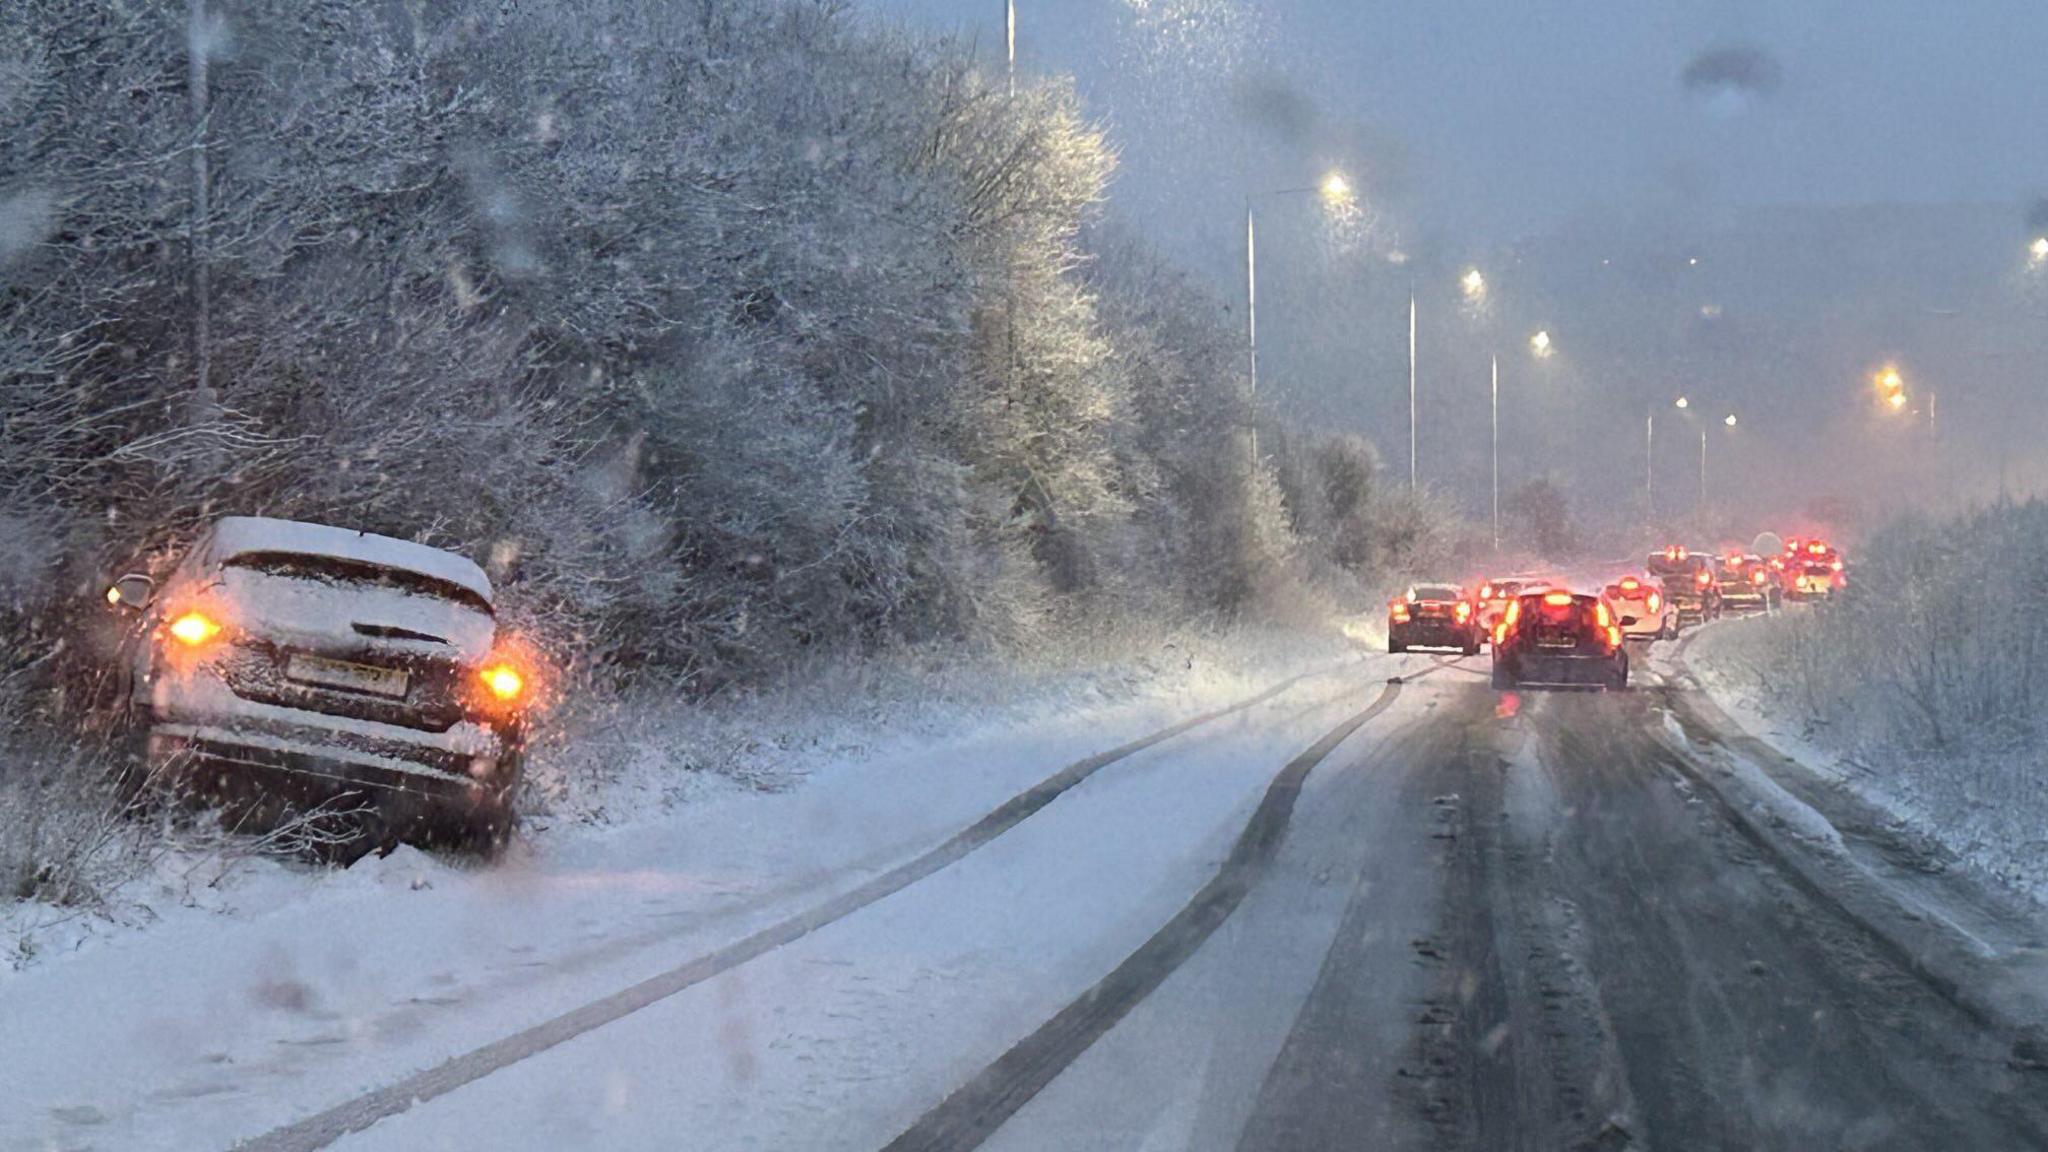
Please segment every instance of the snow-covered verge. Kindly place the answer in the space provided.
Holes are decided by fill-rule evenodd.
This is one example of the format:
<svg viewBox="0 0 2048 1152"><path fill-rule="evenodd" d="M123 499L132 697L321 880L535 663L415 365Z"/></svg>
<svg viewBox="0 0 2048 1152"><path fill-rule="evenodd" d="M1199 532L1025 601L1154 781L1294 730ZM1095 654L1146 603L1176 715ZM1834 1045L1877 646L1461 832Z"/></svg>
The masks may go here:
<svg viewBox="0 0 2048 1152"><path fill-rule="evenodd" d="M1879 695L1871 669L1829 654L1826 622L1815 613L1795 612L1774 618L1756 617L1725 622L1701 631L1684 651L1684 663L1696 682L1739 724L1816 772L1865 798L1905 825L1942 843L1972 870L2048 905L2048 779L2040 770L2040 752L2028 745L2000 748L1959 744L1946 748L1917 748L1887 736L1876 700L1844 705L1860 693ZM1826 683L1838 679L1840 692Z"/></svg>
<svg viewBox="0 0 2048 1152"><path fill-rule="evenodd" d="M732 1100L724 1075L816 1078L815 1058L840 1099L869 1081L875 1065L838 1022L887 1011L903 1020L884 1030L889 1052L919 1052L928 1079L993 1055L933 1048L931 1014L951 1020L946 1042L984 1046L1084 986L1208 876L1277 765L1374 695L1393 661L1322 633L1244 635L1240 657L1157 668L1154 674L1094 672L1023 682L1007 705L994 687L948 725L936 709L900 732L861 727L862 701L841 702L852 737L790 752L803 771L777 774L774 790L704 770L700 789L669 804L620 802L588 820L559 817L523 836L502 862L481 869L407 849L336 872L260 864L231 872L199 905L167 900L148 931L98 932L84 948L46 949L32 967L0 976L0 1019L39 1042L0 1053L0 1148L86 1145L132 1148L220 1147L651 980L848 892L942 841L1062 766L1311 673L1275 697L1116 764L959 864L875 906L874 929L838 924L676 1001L712 1013L708 1025L649 1016L668 1065L699 1059L720 1065L695 1090ZM900 954L906 923L923 940L940 925L1031 941L1028 971L967 941L957 962L923 963ZM811 946L824 937L879 940L896 995ZM782 1012L790 1004L816 1015L831 1034L796 1048ZM773 760L767 741L734 763ZM716 1036L720 1044L678 1044L677 1037ZM774 1011L759 1005L765 987L777 988ZM1077 915L1075 894L1100 908ZM821 1112L806 1123L845 1123Z"/></svg>
<svg viewBox="0 0 2048 1152"><path fill-rule="evenodd" d="M223 919L258 919L386 881L445 885L638 859L655 868L673 865L660 847L681 827L698 828L721 813L746 813L751 833L715 866L742 871L762 852L791 852L800 860L822 821L866 823L881 856L921 845L980 813L972 804L946 803L955 794L991 804L1065 763L1271 686L1277 679L1354 657L1371 627L1322 624L1164 633L1131 623L1029 664L932 650L881 660L820 667L780 691L695 703L646 696L561 713L537 743L521 832L505 860L488 865L408 851L343 870L311 864L245 837L185 833L85 815L90 805L67 806L98 827L89 898L58 901L0 896L0 980L168 923L175 934L204 933ZM755 826L778 801L803 817L769 830Z"/></svg>

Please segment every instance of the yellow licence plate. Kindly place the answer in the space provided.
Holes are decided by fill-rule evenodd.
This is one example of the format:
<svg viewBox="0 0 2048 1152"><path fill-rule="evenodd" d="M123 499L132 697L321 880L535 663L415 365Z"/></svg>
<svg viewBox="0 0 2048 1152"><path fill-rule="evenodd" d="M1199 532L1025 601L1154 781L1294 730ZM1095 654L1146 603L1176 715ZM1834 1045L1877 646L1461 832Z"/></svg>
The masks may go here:
<svg viewBox="0 0 2048 1152"><path fill-rule="evenodd" d="M408 675L405 670L366 665L301 654L292 654L287 660L285 674L288 679L303 683L402 699L408 689Z"/></svg>

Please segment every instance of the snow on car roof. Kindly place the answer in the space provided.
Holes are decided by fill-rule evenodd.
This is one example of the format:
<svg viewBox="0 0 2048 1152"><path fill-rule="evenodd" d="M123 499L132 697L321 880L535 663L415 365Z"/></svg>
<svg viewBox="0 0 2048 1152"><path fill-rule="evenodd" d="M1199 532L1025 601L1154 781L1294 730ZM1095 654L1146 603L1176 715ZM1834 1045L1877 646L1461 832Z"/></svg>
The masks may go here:
<svg viewBox="0 0 2048 1152"><path fill-rule="evenodd" d="M495 602L490 582L481 568L468 558L438 548L375 534L319 524L263 517L232 516L221 519L215 525L209 556L216 565L237 556L266 552L333 557L424 575L473 592L487 604Z"/></svg>

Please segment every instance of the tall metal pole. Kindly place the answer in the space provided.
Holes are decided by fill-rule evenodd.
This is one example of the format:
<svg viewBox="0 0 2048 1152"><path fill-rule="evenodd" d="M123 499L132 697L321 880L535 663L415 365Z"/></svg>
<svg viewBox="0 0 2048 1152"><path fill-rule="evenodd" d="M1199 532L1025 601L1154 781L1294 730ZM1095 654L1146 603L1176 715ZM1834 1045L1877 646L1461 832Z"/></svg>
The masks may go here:
<svg viewBox="0 0 2048 1152"><path fill-rule="evenodd" d="M1418 488L1417 450L1416 381L1417 317L1416 297L1411 291L1411 303L1409 321L1409 379L1410 453L1411 492Z"/></svg>
<svg viewBox="0 0 2048 1152"><path fill-rule="evenodd" d="M1498 356L1496 352L1491 361L1491 392L1490 396L1492 457L1492 529L1493 549L1498 554L1500 547L1500 496L1499 473L1499 431L1498 414L1499 380Z"/></svg>
<svg viewBox="0 0 2048 1152"><path fill-rule="evenodd" d="M1248 194L1246 202L1247 246L1247 302L1248 348L1250 387L1250 440L1252 464L1255 469L1258 461L1257 434L1257 408L1258 374L1256 295L1256 244L1255 221L1251 199Z"/></svg>
<svg viewBox="0 0 2048 1152"><path fill-rule="evenodd" d="M1708 434L1706 427L1702 426L1700 434L1700 476L1699 507L1703 513L1706 507L1708 490L1707 469Z"/></svg>
<svg viewBox="0 0 2048 1152"><path fill-rule="evenodd" d="M1005 17L1009 95L1014 99L1016 86L1017 14L1014 0L1006 0L1006 12Z"/></svg>
<svg viewBox="0 0 2048 1152"><path fill-rule="evenodd" d="M1649 525L1654 526L1656 522L1656 513L1654 499L1654 410L1646 412L1646 508Z"/></svg>

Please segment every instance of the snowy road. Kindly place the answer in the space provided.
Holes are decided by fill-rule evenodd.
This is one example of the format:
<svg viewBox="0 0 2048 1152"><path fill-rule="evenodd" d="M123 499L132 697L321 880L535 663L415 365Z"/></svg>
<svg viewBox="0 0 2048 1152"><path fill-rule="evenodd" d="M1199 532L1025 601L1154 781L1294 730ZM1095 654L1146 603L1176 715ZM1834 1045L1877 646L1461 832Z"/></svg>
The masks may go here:
<svg viewBox="0 0 2048 1152"><path fill-rule="evenodd" d="M9 989L9 1036L22 1024L48 1037L9 1054L0 1148L540 1148L1146 1149L1694 1147L2021 1148L2048 1147L2048 1077L2011 1024L2041 1003L2043 939L2007 915L1984 915L1950 879L1866 868L1911 852L1738 756L1742 743L1653 670L1628 694L1493 693L1478 659L1372 657L1170 727L1099 726L1097 750L1062 771L1045 754L1084 747L1091 726L1026 742L969 773L911 773L928 790L913 819L870 798L860 815L819 826L800 868L736 856L738 841L676 847L633 837L511 896L472 876L430 893L381 888L294 920L303 968L369 927L412 963L350 953L347 979L280 976L258 989L284 1022L235 1020L227 1036L207 1036L194 967L234 968L276 947L275 930L243 932L243 955L95 957L107 985L55 981L33 1006ZM717 875L746 876L747 900L710 905L692 888ZM331 988L371 985L387 995L369 1007L341 1002ZM171 968L158 1005L139 984L155 961ZM448 1002L421 1004L406 973ZM811 802L851 800L844 785Z"/></svg>

